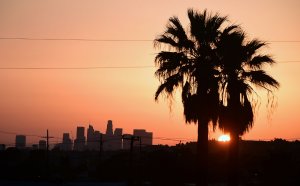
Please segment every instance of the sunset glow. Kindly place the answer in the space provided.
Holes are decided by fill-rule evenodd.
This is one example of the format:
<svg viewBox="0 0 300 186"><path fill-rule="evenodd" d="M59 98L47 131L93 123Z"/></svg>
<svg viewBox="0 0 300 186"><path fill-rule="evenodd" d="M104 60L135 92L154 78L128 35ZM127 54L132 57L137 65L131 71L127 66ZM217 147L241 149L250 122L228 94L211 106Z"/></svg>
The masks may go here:
<svg viewBox="0 0 300 186"><path fill-rule="evenodd" d="M225 134L226 135L223 135L219 136L218 141L222 142L226 142L230 141L230 136Z"/></svg>
<svg viewBox="0 0 300 186"><path fill-rule="evenodd" d="M300 149L300 82L300 0L254 0L250 1L230 0L192 0L152 1L130 0L42 0L0 0L0 185L21 186L25 185L42 186L63 183L67 185L149 185L199 185L203 186L220 185L299 185Z"/></svg>
<svg viewBox="0 0 300 186"><path fill-rule="evenodd" d="M47 40L0 39L0 85L0 115L1 121L0 130L7 132L0 134L0 143L7 144L15 143L15 135L8 133L29 134L28 143L36 144L40 139L29 135L44 136L48 128L50 135L61 138L64 132L69 132L75 139L77 126L87 126L91 123L99 132L105 132L107 120L113 120L115 127L123 128L125 133L132 133L133 129L144 129L153 132L154 136L169 138L197 138L197 125L185 125L180 92L175 96L170 110L168 102L162 98L158 102L154 102L154 95L160 81L155 77L154 57L160 50L153 47L153 41L157 35L162 33L169 18L176 15L181 20L184 27L188 27L187 8L194 8L201 11L206 8L212 12L218 12L223 16L227 16L231 22L242 26L250 39L257 38L270 44L263 52L272 55L277 63L267 71L283 85L275 94L278 106L269 120L266 107L267 97L263 94L258 93L261 97L260 107L252 129L244 135L242 139L272 139L276 138L293 139L298 139L300 135L299 115L297 110L300 106L300 88L299 84L300 50L300 36L299 12L300 0L282 1L239 1L235 0L227 1L179 1L139 1L135 0L121 1L89 1L85 3L78 0L68 1L64 0L55 2L50 0L38 1L29 0L25 1L0 1L1 14L0 19L0 38L43 38ZM166 140L154 139L154 144L177 144L176 140ZM218 139L223 131L217 130L209 134L211 138ZM87 68L85 67L123 67L128 68ZM88 40L59 40L72 38ZM255 10L255 14L251 11L245 11L245 7L249 10ZM51 69L38 69L47 67ZM70 69L58 69L62 67Z"/></svg>

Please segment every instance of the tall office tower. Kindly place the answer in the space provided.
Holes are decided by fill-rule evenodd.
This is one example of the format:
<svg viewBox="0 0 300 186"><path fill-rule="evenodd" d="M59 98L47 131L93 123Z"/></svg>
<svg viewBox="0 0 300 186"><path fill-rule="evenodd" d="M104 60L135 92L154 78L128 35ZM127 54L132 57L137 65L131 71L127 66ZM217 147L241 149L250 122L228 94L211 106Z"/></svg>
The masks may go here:
<svg viewBox="0 0 300 186"><path fill-rule="evenodd" d="M101 137L101 135L104 135L102 134L98 131L95 131L94 134L95 145L93 147L95 148L92 150L100 151L100 145L101 141L100 143ZM102 138L102 142L103 144L103 140Z"/></svg>
<svg viewBox="0 0 300 186"><path fill-rule="evenodd" d="M77 139L83 139L84 138L85 140L84 132L85 128L83 127L79 127L81 126L77 127L77 131L76 136Z"/></svg>
<svg viewBox="0 0 300 186"><path fill-rule="evenodd" d="M146 130L142 129L134 129L133 135L135 136L139 136L141 139L141 143L143 146L147 146L152 145L153 141L153 133L151 132L146 132ZM139 145L139 143L135 143L134 145Z"/></svg>
<svg viewBox="0 0 300 186"><path fill-rule="evenodd" d="M24 135L16 135L16 142L15 140L16 144L15 147L19 149L22 149L26 147L26 136Z"/></svg>
<svg viewBox="0 0 300 186"><path fill-rule="evenodd" d="M113 127L112 120L108 120L106 132L107 133L103 136L104 138L105 143L103 144L103 148L105 151L109 151L113 150Z"/></svg>
<svg viewBox="0 0 300 186"><path fill-rule="evenodd" d="M85 150L85 139L86 141L84 134L84 132L85 128L83 127L77 127L77 134L76 138L74 142L74 150L78 151L82 151Z"/></svg>
<svg viewBox="0 0 300 186"><path fill-rule="evenodd" d="M87 149L92 150L99 150L100 148L100 133L99 131L95 131L92 125L89 125L89 127L87 131Z"/></svg>
<svg viewBox="0 0 300 186"><path fill-rule="evenodd" d="M114 136L117 136L122 137L122 135L123 129L121 128L116 128L114 132Z"/></svg>
<svg viewBox="0 0 300 186"><path fill-rule="evenodd" d="M63 133L63 141L61 145L61 150L66 151L71 151L72 149L73 144L71 138L70 140L70 136L69 133Z"/></svg>
<svg viewBox="0 0 300 186"><path fill-rule="evenodd" d="M89 125L89 128L87 130L87 149L92 150L94 150L95 143L94 134L94 129L92 125Z"/></svg>
<svg viewBox="0 0 300 186"><path fill-rule="evenodd" d="M122 135L123 129L121 128L116 128L114 132L112 143L112 150L118 150L122 149Z"/></svg>
<svg viewBox="0 0 300 186"><path fill-rule="evenodd" d="M106 135L113 135L113 127L112 120L108 120L106 132Z"/></svg>
<svg viewBox="0 0 300 186"><path fill-rule="evenodd" d="M89 128L87 130L87 141L88 143L89 139L92 139L94 134L94 130L92 125L89 125Z"/></svg>
<svg viewBox="0 0 300 186"><path fill-rule="evenodd" d="M39 149L42 150L46 150L47 147L46 140L40 140L39 143Z"/></svg>

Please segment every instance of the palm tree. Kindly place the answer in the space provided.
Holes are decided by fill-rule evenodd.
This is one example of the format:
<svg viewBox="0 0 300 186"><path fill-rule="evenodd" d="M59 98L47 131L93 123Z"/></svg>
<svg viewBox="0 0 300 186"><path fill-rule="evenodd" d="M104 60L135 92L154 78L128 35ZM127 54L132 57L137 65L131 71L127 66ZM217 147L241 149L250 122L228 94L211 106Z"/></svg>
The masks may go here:
<svg viewBox="0 0 300 186"><path fill-rule="evenodd" d="M218 116L216 111L219 105L218 82L217 58L215 45L223 30L221 28L227 19L226 17L222 17L217 14L212 15L207 13L207 11L199 12L189 9L188 16L190 23L189 29L184 29L177 16L171 17L164 33L156 38L154 44L156 46L164 45L168 47L169 51L162 51L157 54L155 58L155 63L158 68L155 74L161 83L156 92L155 97L155 101L162 94L171 99L176 89L180 89L184 108L184 114L186 123L198 123L197 153L199 170L197 183L200 185L207 185L207 175L208 143L208 126L210 122L216 125ZM230 30L236 27L232 26L225 29Z"/></svg>
<svg viewBox="0 0 300 186"><path fill-rule="evenodd" d="M239 149L238 147L239 137L252 128L254 120L254 110L255 108L252 101L253 96L257 94L254 88L260 88L267 91L268 93L272 93L274 89L279 88L279 83L262 69L267 65L271 65L275 63L273 59L268 55L260 54L258 50L266 45L266 43L255 39L247 43L245 34L238 28L234 29L226 32L223 32L217 45L221 66L221 87L220 91L221 93L222 107L219 116L219 127L224 130L230 133L231 139L229 150L229 185L238 185L238 153Z"/></svg>

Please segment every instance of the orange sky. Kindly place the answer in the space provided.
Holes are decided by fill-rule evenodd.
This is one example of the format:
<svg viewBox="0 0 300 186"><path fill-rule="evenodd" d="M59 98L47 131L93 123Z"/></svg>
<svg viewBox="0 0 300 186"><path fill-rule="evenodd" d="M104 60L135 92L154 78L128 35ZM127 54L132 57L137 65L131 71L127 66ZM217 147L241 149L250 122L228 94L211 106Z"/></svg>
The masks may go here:
<svg viewBox="0 0 300 186"><path fill-rule="evenodd" d="M181 99L174 100L172 113L169 112L168 102L161 99L158 104L154 100L154 94L159 82L154 76L155 67L142 69L107 69L85 70L0 70L0 130L29 134L44 135L46 128L55 136L62 137L62 132L71 132L75 138L76 126L82 125L87 127L90 121L96 129L104 132L107 120L112 119L115 127L123 127L126 133L131 133L134 128L143 128L153 132L155 137L188 138L196 139L196 126L183 124ZM201 1L192 0L184 1L175 0L169 1L112 0L108 1L50 0L30 0L24 1L10 0L0 2L0 37L64 38L113 39L139 39L152 40L163 31L169 17L175 15L187 26L186 10L191 7L201 10L205 8L214 12L218 11L223 15L228 15L231 22L241 24L251 38L256 37L266 41L287 40L300 41L300 26L299 22L300 14L300 1L296 0L275 1L270 0L260 1L259 0L244 2L236 0L223 1L219 0ZM154 49L152 42L95 42L73 41L42 41L0 40L0 67L73 67L96 66L152 66L155 54L159 51ZM261 96L262 101L254 128L243 137L247 139L300 138L299 112L300 104L299 71L300 63L279 63L268 71L282 84L280 90L276 92L278 99L278 106L269 122L266 116L265 96ZM265 52L272 54L277 61L300 61L300 43L271 43ZM14 143L14 135L0 134L0 143ZM155 143L175 144L171 141L160 141L156 140ZM209 134L213 138L217 138L220 132ZM37 142L39 138L30 138L30 142Z"/></svg>

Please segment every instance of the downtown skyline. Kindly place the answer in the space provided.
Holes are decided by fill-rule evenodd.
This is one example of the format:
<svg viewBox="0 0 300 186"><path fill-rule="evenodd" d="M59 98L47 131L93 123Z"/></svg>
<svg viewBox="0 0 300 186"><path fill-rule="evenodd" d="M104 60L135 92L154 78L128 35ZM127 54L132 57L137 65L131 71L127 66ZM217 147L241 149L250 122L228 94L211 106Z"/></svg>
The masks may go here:
<svg viewBox="0 0 300 186"><path fill-rule="evenodd" d="M3 136L9 136L0 142L1 145L5 145L6 148L11 147L32 148L36 148L32 146L38 146L41 142L43 147L45 144L46 146L47 130L49 135L49 144L51 148L58 146L64 143L71 144L72 148L73 149L77 139L79 144L84 146L78 147L85 149L83 150L89 149L89 142L99 141L101 135L103 135L103 141L105 141L105 135L112 136L117 135L117 138L120 137L140 136L146 136L146 142L141 142L145 145L154 145L169 144L164 142L170 142L175 145L175 144L195 141L195 139L189 138L173 138L165 136L154 136L152 131L150 133L148 129L135 128L130 131L124 131L123 128L113 127L112 120L108 120L106 126L103 130L98 130L98 128L94 128L94 126L98 126L100 125L95 125L90 122L86 124L80 124L75 126L76 130L68 131L60 131L58 135L54 136L48 129L45 129L44 133L40 134L34 133L24 133L16 131L8 131L0 130L0 134ZM71 147L69 147L62 147L67 149ZM102 124L100 128L103 128ZM110 141L110 139L107 140Z"/></svg>
<svg viewBox="0 0 300 186"><path fill-rule="evenodd" d="M15 137L15 143L11 143L7 144L1 142L0 145L4 145L4 148L14 147L18 149L38 149L45 150L47 145L46 146L47 136L49 141L49 149L59 149L63 151L87 151L85 150L99 151L101 147L102 151L107 151L128 150L130 147L130 142L124 138L132 138L130 137L138 138L138 142L134 142L134 146L140 145L144 147L153 145L153 133L148 131L145 129L133 129L132 133L123 133L123 128L114 128L112 120L107 120L106 130L101 132L101 131L94 129L93 125L90 122L87 128L81 125L76 127L76 137L70 136L70 133L63 132L62 138L49 135L43 136L24 134L16 134ZM34 142L31 139L29 144L27 139L34 136L41 139L39 140L35 138ZM47 135L49 132L47 129ZM12 132L11 135L14 135Z"/></svg>

